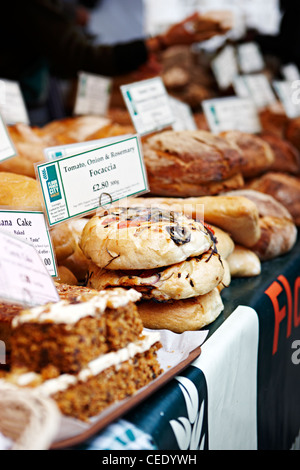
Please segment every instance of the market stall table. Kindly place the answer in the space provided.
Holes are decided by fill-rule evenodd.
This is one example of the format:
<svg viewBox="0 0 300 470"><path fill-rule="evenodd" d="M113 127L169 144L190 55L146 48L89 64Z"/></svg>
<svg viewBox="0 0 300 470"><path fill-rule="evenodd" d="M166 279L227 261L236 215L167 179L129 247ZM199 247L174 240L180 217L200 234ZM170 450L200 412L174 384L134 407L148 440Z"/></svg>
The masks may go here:
<svg viewBox="0 0 300 470"><path fill-rule="evenodd" d="M266 450L299 449L300 409L300 313L299 302L300 280L300 238L291 253L262 264L261 276L245 279L234 279L229 287L222 292L225 308L221 315L209 328L209 334L201 349L201 355L178 376L99 434L78 445L76 449L125 450L151 450L251 449Z"/></svg>

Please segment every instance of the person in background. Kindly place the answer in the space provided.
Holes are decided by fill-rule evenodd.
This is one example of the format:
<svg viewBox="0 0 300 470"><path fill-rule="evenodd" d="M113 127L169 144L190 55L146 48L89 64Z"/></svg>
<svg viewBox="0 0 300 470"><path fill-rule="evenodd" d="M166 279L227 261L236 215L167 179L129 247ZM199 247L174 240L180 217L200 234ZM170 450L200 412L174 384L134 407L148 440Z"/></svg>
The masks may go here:
<svg viewBox="0 0 300 470"><path fill-rule="evenodd" d="M112 77L128 73L138 69L151 61L151 55L161 49L173 44L190 43L197 42L197 32L186 28L184 22L176 27L170 34L149 38L143 38L124 43L112 45L95 45L73 18L66 14L64 0L10 0L1 5L1 14L2 22L0 30L0 78L14 80L20 83L29 112L44 106L49 96L49 77L64 79L71 79L76 78L79 71ZM53 119L63 116L49 116Z"/></svg>

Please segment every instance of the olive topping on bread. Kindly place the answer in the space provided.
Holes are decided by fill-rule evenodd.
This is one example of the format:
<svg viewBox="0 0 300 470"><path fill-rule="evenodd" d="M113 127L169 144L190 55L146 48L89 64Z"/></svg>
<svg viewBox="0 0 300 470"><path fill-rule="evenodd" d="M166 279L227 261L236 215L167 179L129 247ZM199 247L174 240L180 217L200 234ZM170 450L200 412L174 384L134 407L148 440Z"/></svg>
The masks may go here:
<svg viewBox="0 0 300 470"><path fill-rule="evenodd" d="M120 207L107 212L100 216L94 216L86 225L82 233L80 245L85 255L98 267L114 270L123 269L152 269L181 262L192 256L198 256L208 251L214 244L210 233L202 222L186 217L183 213L150 207Z"/></svg>

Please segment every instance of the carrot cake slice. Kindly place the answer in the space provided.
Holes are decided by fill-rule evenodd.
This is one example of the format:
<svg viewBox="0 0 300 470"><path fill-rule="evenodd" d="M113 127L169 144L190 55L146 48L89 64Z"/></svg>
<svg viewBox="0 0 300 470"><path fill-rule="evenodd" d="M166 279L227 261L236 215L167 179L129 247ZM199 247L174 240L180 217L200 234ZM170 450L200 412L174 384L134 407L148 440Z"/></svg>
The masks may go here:
<svg viewBox="0 0 300 470"><path fill-rule="evenodd" d="M104 290L96 293L89 293L70 300L65 300L21 311L12 321L11 352L11 365L12 369L20 367L33 372L41 372L49 366L56 369L58 374L76 374L99 356L109 352L118 350L137 340L143 330L143 326L135 302L140 299L140 294L133 289L128 290L121 288Z"/></svg>
<svg viewBox="0 0 300 470"><path fill-rule="evenodd" d="M99 413L109 406L135 394L138 390L147 385L162 373L157 357L157 351L161 346L159 332L143 332L136 340L117 350L102 354L97 358L90 362L76 374L56 374L50 367L41 374L19 370L15 370L0 380L0 385L10 383L13 387L30 388L34 393L38 393L51 398L55 400L59 408L64 415L86 421Z"/></svg>

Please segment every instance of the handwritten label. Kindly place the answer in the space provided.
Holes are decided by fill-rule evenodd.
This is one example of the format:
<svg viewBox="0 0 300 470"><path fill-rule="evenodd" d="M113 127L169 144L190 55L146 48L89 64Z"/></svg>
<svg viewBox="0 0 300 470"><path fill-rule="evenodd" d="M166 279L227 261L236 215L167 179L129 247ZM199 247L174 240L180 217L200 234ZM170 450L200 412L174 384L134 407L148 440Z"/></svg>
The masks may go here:
<svg viewBox="0 0 300 470"><path fill-rule="evenodd" d="M197 126L192 113L191 107L185 103L171 96L169 97L171 104L175 121L172 126L173 130L177 131L186 130L196 130Z"/></svg>
<svg viewBox="0 0 300 470"><path fill-rule="evenodd" d="M138 134L142 136L154 132L158 131L170 126L174 123L174 118L168 94L161 78L157 77L155 78L121 86L121 90L126 105L131 117L133 123Z"/></svg>
<svg viewBox="0 0 300 470"><path fill-rule="evenodd" d="M74 217L92 212L102 206L102 197L109 195L109 201L114 202L127 197L145 193L148 189L146 173L138 136L137 135L73 156L62 158L49 163L36 165L37 177L41 185L49 226L53 226Z"/></svg>
<svg viewBox="0 0 300 470"><path fill-rule="evenodd" d="M258 72L264 69L265 65L264 60L259 47L256 43L252 42L248 42L240 45L237 48L237 52L239 67L241 72L246 74L251 73Z"/></svg>
<svg viewBox="0 0 300 470"><path fill-rule="evenodd" d="M17 123L23 123L29 125L30 122L26 107L20 86L18 82L8 80L0 79L0 111L4 121L8 125L13 125Z"/></svg>
<svg viewBox="0 0 300 470"><path fill-rule="evenodd" d="M11 235L0 230L0 298L6 302L20 304L26 306L34 306L43 305L49 302L56 302L60 300L59 296L52 279L40 256L32 245Z"/></svg>
<svg viewBox="0 0 300 470"><path fill-rule="evenodd" d="M273 85L276 92L283 106L287 116L292 119L300 116L300 108L299 89L300 81L297 80L292 82L288 81L273 81Z"/></svg>
<svg viewBox="0 0 300 470"><path fill-rule="evenodd" d="M260 74L254 74L242 75L235 77L234 82L234 89L237 95L242 98L252 98L254 102L258 109L263 108L276 102L276 97L274 93L267 77L263 74L259 73Z"/></svg>
<svg viewBox="0 0 300 470"><path fill-rule="evenodd" d="M236 56L235 48L229 45L224 47L222 51L213 59L211 64L214 75L217 81L218 85L220 89L226 89L230 87L233 83L235 76L238 75L238 66Z"/></svg>
<svg viewBox="0 0 300 470"><path fill-rule="evenodd" d="M74 115L106 115L110 97L112 80L108 78L83 72L80 72L78 79L78 86L74 109Z"/></svg>
<svg viewBox="0 0 300 470"><path fill-rule="evenodd" d="M292 82L296 80L300 80L300 75L298 67L294 64L292 63L284 65L281 68L281 72L285 80L288 81Z"/></svg>
<svg viewBox="0 0 300 470"><path fill-rule="evenodd" d="M250 133L256 133L261 131L261 126L257 110L252 100L234 97L207 100L202 103L205 115L210 128L213 133L217 133L229 130L237 130Z"/></svg>
<svg viewBox="0 0 300 470"><path fill-rule="evenodd" d="M43 212L33 212L25 211L5 210L0 210L0 230L4 231L11 234L20 239L32 244L43 261L49 273L52 277L56 277L57 273L56 264L51 239L49 235L44 214Z"/></svg>

